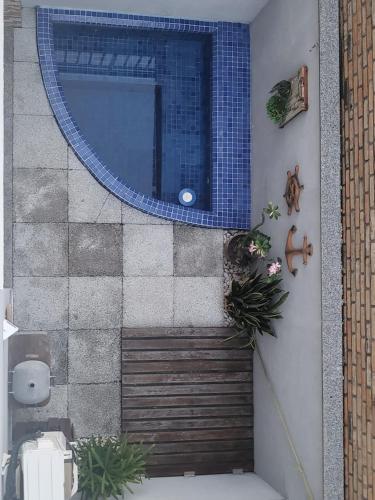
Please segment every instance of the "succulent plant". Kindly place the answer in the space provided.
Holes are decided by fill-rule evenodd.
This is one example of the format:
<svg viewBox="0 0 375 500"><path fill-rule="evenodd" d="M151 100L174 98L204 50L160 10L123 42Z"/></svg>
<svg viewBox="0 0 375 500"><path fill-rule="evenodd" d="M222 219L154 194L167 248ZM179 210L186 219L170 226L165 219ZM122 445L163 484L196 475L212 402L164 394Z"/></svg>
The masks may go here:
<svg viewBox="0 0 375 500"><path fill-rule="evenodd" d="M279 212L279 207L271 202L269 202L266 208L262 209L264 210L264 213L268 215L270 219L273 219L278 220L278 219L281 215L280 210Z"/></svg>

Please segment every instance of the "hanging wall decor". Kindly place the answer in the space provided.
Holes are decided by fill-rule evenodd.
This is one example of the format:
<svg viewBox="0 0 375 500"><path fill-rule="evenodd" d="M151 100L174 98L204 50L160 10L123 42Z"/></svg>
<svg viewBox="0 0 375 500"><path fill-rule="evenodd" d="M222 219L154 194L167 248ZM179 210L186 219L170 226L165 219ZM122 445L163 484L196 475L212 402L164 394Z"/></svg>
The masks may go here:
<svg viewBox="0 0 375 500"><path fill-rule="evenodd" d="M304 265L307 265L308 261L308 257L313 256L313 247L311 243L307 243L309 242L306 234L303 239L303 244L302 248L295 248L293 244L293 236L297 230L297 226L293 225L288 233L286 245L285 250L285 254L288 270L295 276L296 276L298 269L293 267L293 258L300 255L302 256Z"/></svg>
<svg viewBox="0 0 375 500"><path fill-rule="evenodd" d="M296 212L300 212L299 200L301 192L304 188L304 186L300 184L299 177L299 172L300 168L298 164L295 167L294 174L290 171L287 172L287 178L286 189L284 195L288 208L288 215L291 215L294 207Z"/></svg>
<svg viewBox="0 0 375 500"><path fill-rule="evenodd" d="M300 113L308 110L308 68L304 65L298 70L297 74L287 80L283 80L274 85L270 92L273 95L267 100L266 107L267 114L271 120L281 128L282 128Z"/></svg>

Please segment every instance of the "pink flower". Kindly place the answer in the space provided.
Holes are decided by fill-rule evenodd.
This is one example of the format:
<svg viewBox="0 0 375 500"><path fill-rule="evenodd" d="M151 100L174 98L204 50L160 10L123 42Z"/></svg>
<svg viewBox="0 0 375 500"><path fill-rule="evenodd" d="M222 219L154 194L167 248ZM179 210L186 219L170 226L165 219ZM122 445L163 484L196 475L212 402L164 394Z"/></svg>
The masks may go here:
<svg viewBox="0 0 375 500"><path fill-rule="evenodd" d="M281 272L281 263L277 261L275 262L273 262L268 268L268 275L271 276L278 274Z"/></svg>
<svg viewBox="0 0 375 500"><path fill-rule="evenodd" d="M249 246L248 249L249 253L252 254L256 253L258 249L256 245L255 245L253 241L252 241Z"/></svg>

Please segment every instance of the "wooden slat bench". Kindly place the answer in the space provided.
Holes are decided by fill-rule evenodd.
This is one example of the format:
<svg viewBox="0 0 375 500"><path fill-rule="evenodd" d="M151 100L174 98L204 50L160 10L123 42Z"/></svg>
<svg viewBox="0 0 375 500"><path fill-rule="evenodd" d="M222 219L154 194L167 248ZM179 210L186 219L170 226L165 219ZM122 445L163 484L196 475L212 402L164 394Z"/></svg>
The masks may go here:
<svg viewBox="0 0 375 500"><path fill-rule="evenodd" d="M224 328L142 328L142 329L122 329L122 430L127 433L130 441L154 444L153 453L149 460L148 469L149 476L172 476L192 472L200 474L230 473L234 469L253 470L253 413L252 390L252 352L239 348L239 342L223 342L226 338L233 334L232 330Z"/></svg>

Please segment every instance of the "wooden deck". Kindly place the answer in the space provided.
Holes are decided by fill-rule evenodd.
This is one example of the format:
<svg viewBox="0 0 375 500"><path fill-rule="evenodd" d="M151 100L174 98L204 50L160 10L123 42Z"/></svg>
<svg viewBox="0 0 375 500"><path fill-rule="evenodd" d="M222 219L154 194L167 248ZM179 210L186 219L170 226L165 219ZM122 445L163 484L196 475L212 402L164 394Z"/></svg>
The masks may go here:
<svg viewBox="0 0 375 500"><path fill-rule="evenodd" d="M122 430L127 433L131 441L155 444L147 472L152 476L175 476L190 472L197 474L227 473L238 468L247 471L253 471L252 354L247 350L240 349L238 344L223 341L232 334L231 330L223 328L153 328L149 329L122 329Z"/></svg>

